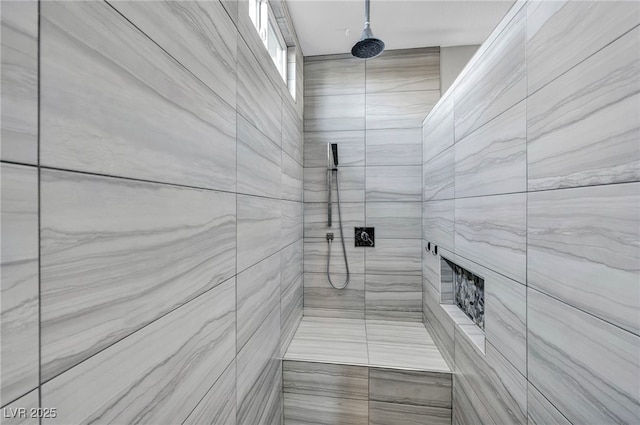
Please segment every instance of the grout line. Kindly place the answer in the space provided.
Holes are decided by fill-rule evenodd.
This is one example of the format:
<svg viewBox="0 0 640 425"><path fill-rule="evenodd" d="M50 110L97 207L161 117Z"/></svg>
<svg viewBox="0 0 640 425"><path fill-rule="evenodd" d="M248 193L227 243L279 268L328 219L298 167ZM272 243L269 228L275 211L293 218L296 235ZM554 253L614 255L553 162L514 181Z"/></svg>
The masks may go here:
<svg viewBox="0 0 640 425"><path fill-rule="evenodd" d="M41 148L41 50L41 1L38 0L37 13L37 28L38 33L37 38L37 186L38 230L38 407L42 409L42 310L42 284L41 239L42 220L41 205L42 194L41 187L41 168L40 164ZM39 424L42 425L42 415L38 415Z"/></svg>
<svg viewBox="0 0 640 425"><path fill-rule="evenodd" d="M529 385L535 389L551 406L553 406L560 415L567 420L568 423L572 423L571 422L553 402L547 398L547 396L534 385L534 384L527 380L528 385ZM527 388L527 390L527 402L528 404L528 400L529 392Z"/></svg>
<svg viewBox="0 0 640 425"><path fill-rule="evenodd" d="M184 424L198 407L207 396L212 390L222 377L229 369L236 359L234 357L225 368L217 378L215 379L213 384L205 391L203 395L193 408L185 417L181 424L185 425Z"/></svg>

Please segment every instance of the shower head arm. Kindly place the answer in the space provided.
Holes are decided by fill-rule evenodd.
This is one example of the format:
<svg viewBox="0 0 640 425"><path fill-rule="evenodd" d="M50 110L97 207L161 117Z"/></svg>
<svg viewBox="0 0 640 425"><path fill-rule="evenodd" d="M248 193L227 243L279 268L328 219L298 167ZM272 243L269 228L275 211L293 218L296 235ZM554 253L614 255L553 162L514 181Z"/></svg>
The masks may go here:
<svg viewBox="0 0 640 425"><path fill-rule="evenodd" d="M370 27L370 0L365 0L365 25L364 23L365 29Z"/></svg>

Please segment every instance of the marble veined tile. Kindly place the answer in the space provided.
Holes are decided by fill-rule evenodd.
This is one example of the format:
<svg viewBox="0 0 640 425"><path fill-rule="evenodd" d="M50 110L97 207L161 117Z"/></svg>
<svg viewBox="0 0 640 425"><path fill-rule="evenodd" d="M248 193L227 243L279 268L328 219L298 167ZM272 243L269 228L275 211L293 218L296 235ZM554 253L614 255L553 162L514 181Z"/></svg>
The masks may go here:
<svg viewBox="0 0 640 425"><path fill-rule="evenodd" d="M367 94L366 99L366 129L409 128L420 128L424 119L439 100L440 96L440 90L434 90L403 92L387 92L383 93Z"/></svg>
<svg viewBox="0 0 640 425"><path fill-rule="evenodd" d="M467 381L463 375L457 374L454 375L453 398L452 420L454 425L481 424L492 424L496 423L492 419L487 410L478 397L471 389Z"/></svg>
<svg viewBox="0 0 640 425"><path fill-rule="evenodd" d="M2 4L1 25L1 44L2 52L1 65L2 75L1 88L2 92L1 105L1 126L2 148L0 158L4 161L11 161L36 165L38 158L38 1L7 1Z"/></svg>
<svg viewBox="0 0 640 425"><path fill-rule="evenodd" d="M395 165L420 165L422 162L422 130L419 128L397 128L366 131L366 162L367 166L374 165L380 165L384 166Z"/></svg>
<svg viewBox="0 0 640 425"><path fill-rule="evenodd" d="M528 92L533 93L554 79L593 54L632 28L640 23L640 6L637 2L627 1L587 2L575 1L563 1L559 2L529 2L526 7L527 19L527 70Z"/></svg>
<svg viewBox="0 0 640 425"><path fill-rule="evenodd" d="M375 60L366 62L366 90L367 94L387 92L401 92L431 90L440 90L440 52L438 47L428 47L419 49L393 50L388 50Z"/></svg>
<svg viewBox="0 0 640 425"><path fill-rule="evenodd" d="M345 289L339 290L332 287L328 281L326 273L304 273L304 312L305 316L331 317L337 317L356 319L356 318L363 319L365 314L365 275L351 273L349 283ZM335 285L343 285L346 280L346 274L342 273L332 273L331 278Z"/></svg>
<svg viewBox="0 0 640 425"><path fill-rule="evenodd" d="M365 93L365 62L361 60L351 57L352 58L317 60L309 61L305 59L304 68L304 94L305 98L311 96L344 95L359 94Z"/></svg>
<svg viewBox="0 0 640 425"><path fill-rule="evenodd" d="M327 268L328 248L328 241L324 238L304 238L304 268L305 272L316 273L326 273ZM346 237L345 240L349 269L352 274L365 274L365 250L361 247L354 247L354 237ZM334 236L334 241L332 242L330 263L332 275L345 274L346 270L342 247L338 230Z"/></svg>
<svg viewBox="0 0 640 425"><path fill-rule="evenodd" d="M338 143L339 167L360 166L365 166L365 134L364 130L354 130L350 131L336 131L304 132L304 167L327 167L328 163L328 152L327 147L328 143Z"/></svg>
<svg viewBox="0 0 640 425"><path fill-rule="evenodd" d="M397 238L410 239L420 239L422 236L421 228L422 214L422 202L366 202L366 225L375 227L375 234L376 238L385 239Z"/></svg>
<svg viewBox="0 0 640 425"><path fill-rule="evenodd" d="M381 402L373 401L369 401L369 425L386 425L391 424L414 425L422 425L426 423L430 425L450 425L452 422L451 409L443 408Z"/></svg>
<svg viewBox="0 0 640 425"><path fill-rule="evenodd" d="M282 150L300 164L303 164L304 158L304 141L303 122L294 108L286 97L290 95L284 92L282 100Z"/></svg>
<svg viewBox="0 0 640 425"><path fill-rule="evenodd" d="M453 95L445 95L437 104L429 114L422 124L423 150L423 162L426 162L445 149L454 144L454 102Z"/></svg>
<svg viewBox="0 0 640 425"><path fill-rule="evenodd" d="M238 115L237 128L237 193L276 198L280 198L282 173L281 166L281 149L266 136L257 130L249 121Z"/></svg>
<svg viewBox="0 0 640 425"><path fill-rule="evenodd" d="M365 400L369 400L369 371L368 367L325 363L304 362L285 360L283 364L283 392L290 393L312 395L327 397L343 398Z"/></svg>
<svg viewBox="0 0 640 425"><path fill-rule="evenodd" d="M48 380L233 276L235 272L236 219L235 194L224 193L65 172L42 170L41 175L41 334L42 380Z"/></svg>
<svg viewBox="0 0 640 425"><path fill-rule="evenodd" d="M503 30L475 64L474 71L466 74L456 87L453 94L455 105L455 137L456 143L484 124L508 109L525 98L527 94L525 66L525 25L526 17L525 10L521 9L508 25Z"/></svg>
<svg viewBox="0 0 640 425"><path fill-rule="evenodd" d="M42 165L80 171L230 191L235 191L236 115L235 110L108 5L103 2L45 2L40 7L40 130L40 160Z"/></svg>
<svg viewBox="0 0 640 425"><path fill-rule="evenodd" d="M336 238L340 237L338 205L334 197L334 202L332 202L332 227L328 227L328 207L327 203L322 203L308 202L304 203L304 237L325 238L327 232L333 232ZM347 238L354 238L353 227L359 226L363 226L365 222L365 204L362 202L342 202L340 207L342 217L343 229ZM334 242L339 241L337 238Z"/></svg>
<svg viewBox="0 0 640 425"><path fill-rule="evenodd" d="M290 156L283 149L282 153L281 172L281 198L283 199L302 202L303 198L304 174L303 166Z"/></svg>
<svg viewBox="0 0 640 425"><path fill-rule="evenodd" d="M280 298L280 254L277 253L238 274L237 279L237 351L239 352L273 310L279 308Z"/></svg>
<svg viewBox="0 0 640 425"><path fill-rule="evenodd" d="M2 276L0 290L0 317L2 341L0 348L2 358L0 396L3 405L38 387L39 361L39 276L38 251L39 232L38 215L38 172L37 168L2 163L0 168L1 188L0 218L2 229L0 268Z"/></svg>
<svg viewBox="0 0 640 425"><path fill-rule="evenodd" d="M39 425L40 421L36 415L31 415L31 409L37 409L40 407L39 400L39 391L36 389L23 396L17 400L7 405L2 408L3 414L2 425ZM18 409L25 409L23 415ZM3 404L4 402L4 396L3 398Z"/></svg>
<svg viewBox="0 0 640 425"><path fill-rule="evenodd" d="M545 398L543 394L538 391L530 382L528 385L528 424L533 425L571 425L571 423Z"/></svg>
<svg viewBox="0 0 640 425"><path fill-rule="evenodd" d="M159 45L221 97L230 105L235 107L236 99L236 54L237 32L235 25L225 10L221 2L195 1L191 2L154 2L117 1L109 3L151 39Z"/></svg>
<svg viewBox="0 0 640 425"><path fill-rule="evenodd" d="M455 197L467 197L518 192L525 192L527 188L527 164L526 101L522 101L455 144Z"/></svg>
<svg viewBox="0 0 640 425"><path fill-rule="evenodd" d="M437 407L450 409L452 405L452 374L448 373L371 368L370 373L369 394L370 400L375 401L402 404Z"/></svg>
<svg viewBox="0 0 640 425"><path fill-rule="evenodd" d="M281 216L281 235L280 248L283 248L303 238L303 203L294 201L280 200L281 208L280 207Z"/></svg>
<svg viewBox="0 0 640 425"><path fill-rule="evenodd" d="M425 244L423 248L426 247L426 242L437 245L439 249L441 247L452 252L454 251L454 220L455 210L454 206L455 200L451 200L431 201L423 203L423 224Z"/></svg>
<svg viewBox="0 0 640 425"><path fill-rule="evenodd" d="M357 400L344 398L326 397L321 396L289 393L284 393L284 425L324 425L328 424L361 425L368 425L368 408L369 402L366 400Z"/></svg>
<svg viewBox="0 0 640 425"><path fill-rule="evenodd" d="M454 147L450 147L437 155L423 164L423 200L427 201L447 199L453 199L454 197L456 160Z"/></svg>
<svg viewBox="0 0 640 425"><path fill-rule="evenodd" d="M354 94L352 95L316 96L304 98L304 132L329 131L352 130L365 130L365 94Z"/></svg>
<svg viewBox="0 0 640 425"><path fill-rule="evenodd" d="M236 362L235 358L230 364L225 371L212 386L195 408L183 423L183 425L199 425L203 424L236 425Z"/></svg>
<svg viewBox="0 0 640 425"><path fill-rule="evenodd" d="M637 282L640 269L640 218L637 211L640 200L640 183L633 183L530 193L528 206L528 282L530 286L636 334L640 336L640 287Z"/></svg>
<svg viewBox="0 0 640 425"><path fill-rule="evenodd" d="M281 225L282 221L281 206L282 201L251 196L237 195L237 271L239 272L253 265L281 249Z"/></svg>
<svg viewBox="0 0 640 425"><path fill-rule="evenodd" d="M42 420L45 424L89 423L101 421L108 423L127 423L138 421L149 423L182 423L235 356L235 280L230 279L103 351L43 385L41 390L43 406L56 406L57 418Z"/></svg>
<svg viewBox="0 0 640 425"><path fill-rule="evenodd" d="M529 287L528 292L528 376L530 381L571 423L590 424L621 423L636 423L640 413L640 386L638 380L640 372L640 337L545 295Z"/></svg>
<svg viewBox="0 0 640 425"><path fill-rule="evenodd" d="M346 167L338 169L337 174L339 179L338 183L340 190L340 198L341 202L363 202L365 199L365 167ZM327 194L328 190L327 185L328 173L326 167L304 168L304 202L327 202ZM336 182L335 173L334 174L332 188L332 200L337 202Z"/></svg>
<svg viewBox="0 0 640 425"><path fill-rule="evenodd" d="M422 276L383 275L367 274L365 278L366 287L365 292L365 311L367 319L379 319L413 321L420 321L422 317Z"/></svg>
<svg viewBox="0 0 640 425"><path fill-rule="evenodd" d="M422 255L422 240L418 239L377 239L375 247L367 248L365 252L365 270L367 274L417 276L421 275L422 269L421 261Z"/></svg>
<svg viewBox="0 0 640 425"><path fill-rule="evenodd" d="M280 292L281 296L280 321L281 326L280 341L280 358L284 355L295 333L304 313L303 306L304 294L303 275L299 275L290 282L281 281Z"/></svg>
<svg viewBox="0 0 640 425"><path fill-rule="evenodd" d="M366 168L366 202L399 202L422 201L422 166L372 166Z"/></svg>
<svg viewBox="0 0 640 425"><path fill-rule="evenodd" d="M527 194L510 194L475 198L455 199L455 250L457 254L522 283L526 281L526 240Z"/></svg>
<svg viewBox="0 0 640 425"><path fill-rule="evenodd" d="M640 28L636 28L529 97L527 101L527 125L528 143L527 150L529 191L636 181L640 180L640 82ZM639 6L634 2L626 2L631 5ZM619 2L611 2L615 6ZM591 3L584 3L584 7Z"/></svg>

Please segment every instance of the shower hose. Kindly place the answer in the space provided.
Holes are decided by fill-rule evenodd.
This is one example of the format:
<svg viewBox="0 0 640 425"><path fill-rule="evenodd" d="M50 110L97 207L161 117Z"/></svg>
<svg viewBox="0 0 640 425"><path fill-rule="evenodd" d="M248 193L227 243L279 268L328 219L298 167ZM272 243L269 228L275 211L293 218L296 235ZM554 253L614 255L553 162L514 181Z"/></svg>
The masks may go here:
<svg viewBox="0 0 640 425"><path fill-rule="evenodd" d="M338 214L341 240L346 271L346 279L344 283L340 286L336 286L332 280L331 277L330 267L331 259L332 238L327 237L328 243L327 272L327 277L329 282L333 288L338 289L344 289L348 284L350 280L350 274L346 251L342 220L341 213L340 192L339 187L339 182L337 170L334 170L336 175L336 188L337 196ZM333 170L330 175L333 176Z"/></svg>

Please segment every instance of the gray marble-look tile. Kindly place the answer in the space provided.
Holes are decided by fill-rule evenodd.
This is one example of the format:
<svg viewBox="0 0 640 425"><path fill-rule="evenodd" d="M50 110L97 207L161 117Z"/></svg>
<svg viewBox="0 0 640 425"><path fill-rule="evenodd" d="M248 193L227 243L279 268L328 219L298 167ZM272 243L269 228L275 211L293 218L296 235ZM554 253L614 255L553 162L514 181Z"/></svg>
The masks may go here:
<svg viewBox="0 0 640 425"><path fill-rule="evenodd" d="M167 1L155 2L115 1L109 3L138 28L214 91L230 105L236 107L236 54L237 32L235 25L220 2L195 1L189 2L175 2Z"/></svg>
<svg viewBox="0 0 640 425"><path fill-rule="evenodd" d="M530 382L528 385L528 425L571 425L571 423L545 398L543 394L538 391Z"/></svg>
<svg viewBox="0 0 640 425"><path fill-rule="evenodd" d="M183 425L236 425L236 361L234 359L223 373L213 385L191 413L183 423Z"/></svg>
<svg viewBox="0 0 640 425"><path fill-rule="evenodd" d="M429 114L422 124L423 152L423 162L426 162L448 147L454 144L454 108L453 95L445 95L437 104Z"/></svg>
<svg viewBox="0 0 640 425"><path fill-rule="evenodd" d="M456 142L462 139L476 129L522 100L526 97L527 93L525 66L525 33L526 15L523 7L491 44L475 64L473 72L467 73L459 83L454 90L455 113L455 138Z"/></svg>
<svg viewBox="0 0 640 425"><path fill-rule="evenodd" d="M422 130L419 128L408 128L372 130L366 130L366 166L377 165L387 166L392 165L420 165L422 162Z"/></svg>
<svg viewBox="0 0 640 425"><path fill-rule="evenodd" d="M341 59L333 59L305 61L304 84L304 97L315 96L340 95L362 94L365 93L365 62L352 57Z"/></svg>
<svg viewBox="0 0 640 425"><path fill-rule="evenodd" d="M368 425L368 401L311 395L288 393L284 393L284 425L323 425L330 424L353 425Z"/></svg>
<svg viewBox="0 0 640 425"><path fill-rule="evenodd" d="M453 199L454 195L456 159L454 147L450 147L426 162L423 166L423 200L427 201L447 199Z"/></svg>
<svg viewBox="0 0 640 425"><path fill-rule="evenodd" d="M637 2L620 1L598 2L563 1L561 2L529 2L526 7L527 19L527 70L528 92L533 93L554 79L607 45L609 43L640 23L640 7ZM561 43L556 42L561 39Z"/></svg>
<svg viewBox="0 0 640 425"><path fill-rule="evenodd" d="M300 164L303 164L304 154L304 143L303 122L301 118L299 117L295 108L287 98L290 95L285 93L282 99L282 150Z"/></svg>
<svg viewBox="0 0 640 425"><path fill-rule="evenodd" d="M325 238L327 232L332 232L337 239L333 242L339 242L340 233L338 205L334 198L332 205L332 227L328 227L328 208L327 203L304 203L304 237ZM354 238L353 227L358 226L363 226L365 222L365 204L361 202L354 203L350 202L341 202L340 208L342 217L343 228L346 238Z"/></svg>
<svg viewBox="0 0 640 425"><path fill-rule="evenodd" d="M448 373L370 368L369 399L373 401L436 407L451 409L452 404L452 374Z"/></svg>
<svg viewBox="0 0 640 425"><path fill-rule="evenodd" d="M80 171L230 191L235 191L236 135L236 113L231 107L107 4L103 2L45 2L40 7L40 130L40 160L42 165Z"/></svg>
<svg viewBox="0 0 640 425"><path fill-rule="evenodd" d="M434 90L440 90L440 56L439 47L428 47L419 49L393 50L386 50L376 61L366 61L366 90L367 94L386 92L400 92Z"/></svg>
<svg viewBox="0 0 640 425"><path fill-rule="evenodd" d="M235 279L230 279L103 351L43 385L41 391L41 405L57 407L57 418L43 419L43 423L90 423L100 421L108 423L127 423L138 421L149 423L182 423L235 356Z"/></svg>
<svg viewBox="0 0 640 425"><path fill-rule="evenodd" d="M65 172L42 170L41 175L41 344L42 380L48 380L231 277L235 272L236 221L235 194L224 193Z"/></svg>
<svg viewBox="0 0 640 425"><path fill-rule="evenodd" d="M304 271L312 273L326 273L327 267L328 243L325 238L304 238ZM352 274L365 274L365 253L363 247L354 247L354 237L346 237L345 240L349 269ZM339 232L336 232L332 243L331 252L331 271L332 275L346 273L341 242L339 236Z"/></svg>
<svg viewBox="0 0 640 425"><path fill-rule="evenodd" d="M281 205L282 201L251 196L237 195L237 271L240 272L281 249L281 233L282 219Z"/></svg>
<svg viewBox="0 0 640 425"><path fill-rule="evenodd" d="M239 0L221 0L221 3L232 20L236 25L237 27L238 22L239 4Z"/></svg>
<svg viewBox="0 0 640 425"><path fill-rule="evenodd" d="M2 6L1 23L2 52L1 65L2 75L1 88L2 92L1 105L1 126L2 148L0 158L4 161L11 161L36 165L38 158L38 1L5 1Z"/></svg>
<svg viewBox="0 0 640 425"><path fill-rule="evenodd" d="M422 236L421 228L422 222L422 202L367 202L366 207L366 225L375 227L375 237L381 239L399 238L408 239L420 239Z"/></svg>
<svg viewBox="0 0 640 425"><path fill-rule="evenodd" d="M280 244L280 248L287 246L303 238L303 203L301 202L282 200L280 209L281 215L281 231L280 236L281 240Z"/></svg>
<svg viewBox="0 0 640 425"><path fill-rule="evenodd" d="M411 425L421 425L425 424L434 425L451 425L452 422L451 409L444 408L398 404L382 402L369 401L369 425L392 425L396 424Z"/></svg>
<svg viewBox="0 0 640 425"><path fill-rule="evenodd" d="M522 101L455 144L455 197L468 197L517 192L523 192L527 191L526 101Z"/></svg>
<svg viewBox="0 0 640 425"><path fill-rule="evenodd" d="M363 202L365 199L365 167L346 167L338 169L337 174L339 180L340 196L341 202ZM304 168L304 202L327 202L327 186L328 172L326 167ZM332 200L337 202L336 183L336 174L334 172L332 188Z"/></svg>
<svg viewBox="0 0 640 425"><path fill-rule="evenodd" d="M398 92L367 94L366 99L366 129L409 128L417 128L421 127L423 121L440 98L440 90L428 90L425 91Z"/></svg>
<svg viewBox="0 0 640 425"><path fill-rule="evenodd" d="M34 167L7 164L3 163L0 168L1 184L1 213L0 218L2 229L0 268L2 276L0 289L1 299L0 310L2 343L0 347L2 359L0 396L3 405L21 396L38 386L39 364L39 281L38 245L39 241L38 204L38 170Z"/></svg>
<svg viewBox="0 0 640 425"><path fill-rule="evenodd" d="M242 349L251 337L272 312L280 306L280 253L277 253L238 274L237 278L237 348L238 352Z"/></svg>
<svg viewBox="0 0 640 425"><path fill-rule="evenodd" d="M355 94L356 95L321 96L305 97L304 106L304 132L328 131L351 130L365 130L365 94Z"/></svg>
<svg viewBox="0 0 640 425"><path fill-rule="evenodd" d="M283 393L290 393L360 400L369 400L369 371L368 367L335 364L292 361L284 360L283 365Z"/></svg>
<svg viewBox="0 0 640 425"><path fill-rule="evenodd" d="M277 144L281 145L282 104L279 92L273 84L266 77L262 67L241 36L238 41L237 84L237 111Z"/></svg>
<svg viewBox="0 0 640 425"><path fill-rule="evenodd" d="M528 288L528 377L531 382L571 423L590 424L619 423L636 423L640 413L640 387L638 380L640 369L640 337L619 328L543 294L534 289Z"/></svg>
<svg viewBox="0 0 640 425"><path fill-rule="evenodd" d="M336 131L304 132L304 167L327 167L328 163L328 150L327 145L330 143L338 143L339 167L360 166L365 166L365 134L364 130L355 130L353 131Z"/></svg>
<svg viewBox="0 0 640 425"><path fill-rule="evenodd" d="M429 242L438 246L438 250L441 247L452 252L454 251L454 219L455 211L454 200L444 200L440 201L431 201L423 203L423 235L425 242ZM426 246L424 244L423 251Z"/></svg>
<svg viewBox="0 0 640 425"><path fill-rule="evenodd" d="M372 166L366 168L366 202L401 202L422 201L422 166Z"/></svg>
<svg viewBox="0 0 640 425"><path fill-rule="evenodd" d="M526 240L527 194L508 194L475 198L455 199L455 253L517 281L522 283L526 282Z"/></svg>
<svg viewBox="0 0 640 425"><path fill-rule="evenodd" d="M365 269L367 274L394 275L419 276L422 271L421 258L422 240L418 239L376 239L376 247L367 248L365 262Z"/></svg>
<svg viewBox="0 0 640 425"><path fill-rule="evenodd" d="M281 173L281 198L283 199L302 202L303 198L304 172L303 166L282 150Z"/></svg>
<svg viewBox="0 0 640 425"><path fill-rule="evenodd" d="M237 193L276 198L280 198L282 173L281 166L281 149L266 136L240 115L237 116Z"/></svg>
<svg viewBox="0 0 640 425"><path fill-rule="evenodd" d="M303 274L303 240L297 240L296 242L283 248L280 252L281 258L281 277L283 285L289 285L299 276Z"/></svg>
<svg viewBox="0 0 640 425"><path fill-rule="evenodd" d="M422 276L381 275L367 274L365 278L365 313L367 319L378 319L412 321L422 321Z"/></svg>
<svg viewBox="0 0 640 425"><path fill-rule="evenodd" d="M492 424L496 423L491 418L485 407L471 388L464 376L459 374L454 374L452 419L454 425L483 424Z"/></svg>
<svg viewBox="0 0 640 425"><path fill-rule="evenodd" d="M446 259L441 256L446 254L443 251L440 255L440 281L438 286L436 281L436 289L440 294L440 302L444 304L455 304L454 293L454 279L455 281L453 263L451 263ZM429 255L425 249L424 256ZM435 256L437 260L439 256Z"/></svg>
<svg viewBox="0 0 640 425"><path fill-rule="evenodd" d="M40 407L39 400L39 391L36 389L23 396L17 400L7 405L2 408L2 425L39 425L40 421L37 415L32 415L31 409L37 409ZM3 404L5 399L3 396Z"/></svg>
<svg viewBox="0 0 640 425"><path fill-rule="evenodd" d="M281 306L280 311L281 317L280 321L281 325L280 344L280 358L284 355L291 341L304 314L303 305L304 294L303 275L299 275L292 281L288 283L281 281Z"/></svg>
<svg viewBox="0 0 640 425"><path fill-rule="evenodd" d="M357 319L363 319L365 312L365 276L361 274L351 274L349 283L345 289L339 290L332 287L328 281L326 273L304 273L304 312L305 316L331 317L337 317ZM346 280L346 274L340 273L332 273L331 278L336 286L343 285Z"/></svg>
<svg viewBox="0 0 640 425"><path fill-rule="evenodd" d="M628 182L640 180L640 84L637 77L640 72L640 28L636 28L532 95L527 101L527 134L528 184L529 190L538 190Z"/></svg>
<svg viewBox="0 0 640 425"><path fill-rule="evenodd" d="M636 334L640 336L640 286L637 281L640 270L640 218L637 211L640 200L640 183L632 183L530 193L528 204L528 285L576 307Z"/></svg>

